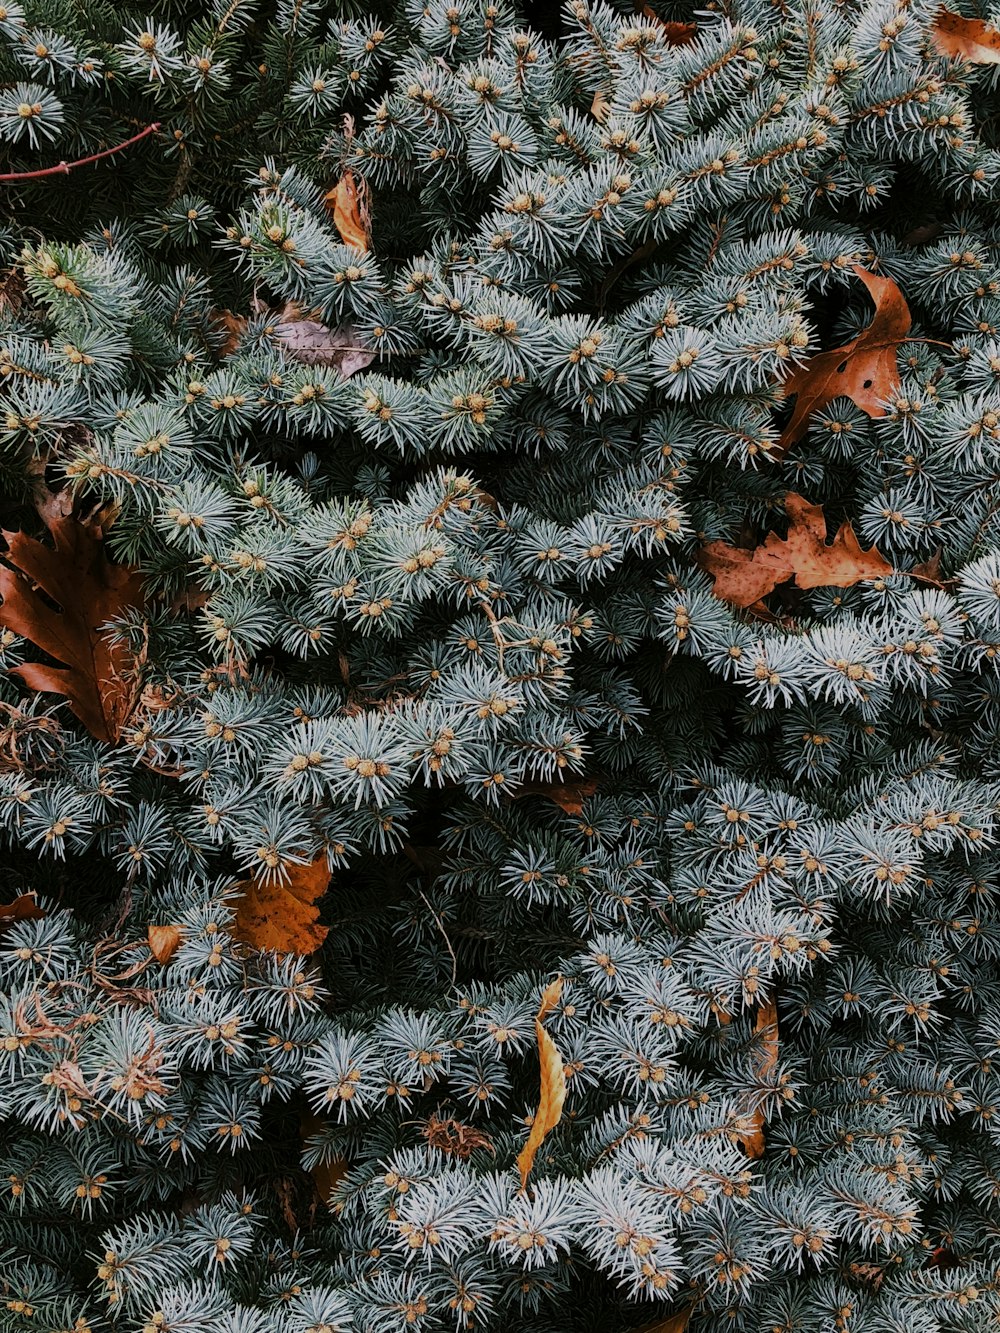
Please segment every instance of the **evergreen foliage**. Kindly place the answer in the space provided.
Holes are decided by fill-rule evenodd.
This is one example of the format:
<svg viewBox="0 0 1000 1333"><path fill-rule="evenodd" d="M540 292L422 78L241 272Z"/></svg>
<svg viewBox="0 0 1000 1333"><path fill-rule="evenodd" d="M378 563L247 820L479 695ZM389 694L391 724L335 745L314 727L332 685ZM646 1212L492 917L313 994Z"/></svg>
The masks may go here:
<svg viewBox="0 0 1000 1333"><path fill-rule="evenodd" d="M691 36L663 25L691 12L575 0L539 34L508 0L211 0L203 5L4 0L0 13L0 141L8 173L84 158L160 124L130 149L65 175L5 183L0 364L4 528L46 538L31 499L41 480L97 525L113 558L142 572L146 601L115 616L114 652L142 675L120 734L97 740L57 696L28 688L37 646L8 628L0 638L0 807L8 899L34 891L45 914L0 925L0 1330L4 1333L554 1333L635 1329L674 1316L696 1333L974 1333L1000 1323L1000 852L1000 250L997 74L938 51L933 0L712 0ZM782 588L743 611L714 596L698 550L710 540L748 547L785 528L789 492L823 506L831 535L844 520L898 572L848 587ZM873 317L856 267L894 279L914 318L880 417L838 397L785 449L781 382L813 353L847 344ZM277 889L322 856L333 875L321 908L327 941L311 958L255 951L232 933L239 882ZM566 1066L567 1101L521 1192L516 1161L540 1094L535 1022L543 986L559 975L565 988L543 1024ZM344 244L323 198L350 171L371 213L370 250ZM303 355L301 312L342 350ZM147 931L180 932L160 962Z"/></svg>

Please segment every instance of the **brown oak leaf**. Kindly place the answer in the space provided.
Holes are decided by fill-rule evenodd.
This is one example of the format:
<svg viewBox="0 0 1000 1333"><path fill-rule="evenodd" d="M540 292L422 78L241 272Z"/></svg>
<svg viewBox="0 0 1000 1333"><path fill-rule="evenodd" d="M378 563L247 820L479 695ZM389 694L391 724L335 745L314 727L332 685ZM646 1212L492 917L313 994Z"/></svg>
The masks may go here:
<svg viewBox="0 0 1000 1333"><path fill-rule="evenodd" d="M984 65L1000 63L1000 32L985 20L977 18L966 18L942 8L938 12L930 30L934 46L939 54L973 64Z"/></svg>
<svg viewBox="0 0 1000 1333"><path fill-rule="evenodd" d="M330 929L320 924L317 900L323 896L330 882L331 875L325 852L309 864L287 866L284 881L256 875L236 886L242 891L237 903L232 933L235 938L260 950L272 950L282 953L311 954L321 947Z"/></svg>
<svg viewBox="0 0 1000 1333"><path fill-rule="evenodd" d="M804 434L811 414L822 410L838 397L847 397L872 418L885 415L884 401L897 390L900 384L896 361L896 350L909 334L912 320L905 298L895 282L854 265L853 270L865 285L875 304L875 313L870 326L844 346L817 354L792 371L780 388L784 397L797 396L791 417L771 452L772 457L780 458Z"/></svg>
<svg viewBox="0 0 1000 1333"><path fill-rule="evenodd" d="M370 250L370 236L366 220L366 210L363 203L362 193L351 171L346 170L336 185L325 195L325 205L332 218L334 225L345 244L362 251Z"/></svg>
<svg viewBox="0 0 1000 1333"><path fill-rule="evenodd" d="M752 550L743 550L719 541L706 543L699 555L699 564L714 577L713 594L737 607L751 607L781 583L793 579L799 588L808 589L824 586L848 587L864 580L882 577L893 573L893 567L874 547L866 551L862 549L849 522L842 523L832 541L828 544L826 520L821 507L792 492L785 496L785 509L790 521L786 539L771 532L763 544Z"/></svg>
<svg viewBox="0 0 1000 1333"><path fill-rule="evenodd" d="M545 988L535 1022L541 1075L539 1104L533 1119L528 1139L517 1158L517 1163L521 1177L521 1189L525 1189L538 1150L547 1135L560 1121L566 1094L566 1076L562 1058L554 1042L542 1025L542 1020L560 1001L564 982L560 976Z"/></svg>
<svg viewBox="0 0 1000 1333"><path fill-rule="evenodd" d="M684 1333L688 1326L691 1315L691 1306L684 1310L655 1323L642 1326L636 1333Z"/></svg>
<svg viewBox="0 0 1000 1333"><path fill-rule="evenodd" d="M350 322L332 329L321 320L316 312L308 310L298 303L289 301L269 319L267 330L282 346L291 358L303 364L325 366L337 369L345 379L370 365L377 355L374 350L360 346L356 332ZM240 338L248 326L248 318L228 310L218 310L214 316L220 327L227 330L226 340L220 349L220 356L225 357L235 351Z"/></svg>
<svg viewBox="0 0 1000 1333"><path fill-rule="evenodd" d="M134 706L139 684L139 664L124 645L111 643L100 628L132 607L142 606L142 580L137 570L109 563L99 529L78 519L51 498L39 509L53 539L51 547L21 532L5 532L7 565L0 566L0 623L31 642L62 665L27 662L10 669L31 689L65 695L74 714L97 740L116 742Z"/></svg>

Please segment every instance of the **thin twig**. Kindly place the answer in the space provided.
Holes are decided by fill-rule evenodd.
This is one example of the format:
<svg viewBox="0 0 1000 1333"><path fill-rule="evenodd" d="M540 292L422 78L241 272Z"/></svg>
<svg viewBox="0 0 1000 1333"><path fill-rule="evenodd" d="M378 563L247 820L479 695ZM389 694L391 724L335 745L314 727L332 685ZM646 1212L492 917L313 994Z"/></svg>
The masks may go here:
<svg viewBox="0 0 1000 1333"><path fill-rule="evenodd" d="M160 129L160 122L154 122L133 137L113 147L72 162L63 161L51 167L32 171L7 173L0 174L0 181L13 181L34 179L56 175L67 174L74 169L97 161L120 152L154 133Z"/></svg>
<svg viewBox="0 0 1000 1333"><path fill-rule="evenodd" d="M444 940L452 962L451 986L455 986L457 979L457 958L440 916L435 910L422 890L418 890L419 894L432 916Z"/></svg>

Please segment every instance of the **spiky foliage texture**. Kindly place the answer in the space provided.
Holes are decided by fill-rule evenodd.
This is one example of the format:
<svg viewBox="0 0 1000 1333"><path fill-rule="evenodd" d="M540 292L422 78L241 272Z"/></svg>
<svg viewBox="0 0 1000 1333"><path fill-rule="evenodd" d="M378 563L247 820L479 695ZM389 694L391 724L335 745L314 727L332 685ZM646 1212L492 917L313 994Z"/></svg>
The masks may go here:
<svg viewBox="0 0 1000 1333"><path fill-rule="evenodd" d="M119 744L93 741L63 705L6 673L37 652L3 634L1 807L7 895L36 889L48 914L0 937L0 1328L5 1333L411 1333L631 1329L677 1314L699 1333L974 1333L1000 1319L998 740L1000 736L1000 257L996 75L937 54L931 0L714 0L686 44L657 20L691 18L659 3L645 16L575 0L542 39L506 0L184 5L4 0L0 137L10 172L100 152L156 120L162 128L127 152L62 176L6 184L0 429L7 527L41 532L29 496L40 476L101 514L114 557L144 571L148 603L113 628L142 665L144 690ZM700 542L780 531L790 489L848 521L901 572L872 584L783 594L766 616L730 610L695 561ZM813 350L845 344L871 317L854 265L894 277L914 313L913 339L897 350L902 384L877 420L839 399L780 457L781 379ZM255 953L231 937L234 883L328 857L327 944L310 960ZM569 1072L566 1108L521 1193L514 1163L539 1093L534 1017L542 984L564 975L562 1003L545 1022ZM364 254L341 243L322 197L347 169L367 193L374 239ZM289 342L287 301L361 351L342 367L305 362ZM184 940L166 966L149 953L147 927L172 924ZM587 778L579 813L544 788ZM777 1001L777 1059L756 1019Z"/></svg>

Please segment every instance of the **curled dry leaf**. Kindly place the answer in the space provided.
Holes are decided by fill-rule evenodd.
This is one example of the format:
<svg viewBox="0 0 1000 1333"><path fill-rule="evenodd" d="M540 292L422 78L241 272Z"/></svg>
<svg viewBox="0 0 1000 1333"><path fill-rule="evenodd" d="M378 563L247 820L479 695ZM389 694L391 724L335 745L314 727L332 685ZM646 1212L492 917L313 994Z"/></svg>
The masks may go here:
<svg viewBox="0 0 1000 1333"><path fill-rule="evenodd" d="M334 224L344 243L361 251L370 250L370 236L366 220L366 211L362 198L362 191L351 171L347 170L325 197L325 204Z"/></svg>
<svg viewBox="0 0 1000 1333"><path fill-rule="evenodd" d="M180 926L172 924L166 925L152 925L148 927L147 937L150 950L153 955L161 965L166 965L170 961L183 939L183 932Z"/></svg>
<svg viewBox="0 0 1000 1333"><path fill-rule="evenodd" d="M608 99L606 88L600 86L595 93L592 102L590 111L594 119L600 124L604 124L610 112L610 103Z"/></svg>
<svg viewBox="0 0 1000 1333"><path fill-rule="evenodd" d="M280 953L311 954L321 947L330 929L318 923L319 910L316 904L328 887L331 876L325 852L308 865L288 865L285 881L254 876L236 886L242 891L237 903L232 935L237 939L259 950L273 950Z"/></svg>
<svg viewBox="0 0 1000 1333"><path fill-rule="evenodd" d="M898 390L900 383L896 361L896 350L909 334L912 320L905 298L895 282L854 265L853 270L865 285L875 304L875 315L870 325L846 345L814 356L792 371L780 389L784 397L797 396L792 415L770 455L779 458L805 433L811 415L825 408L837 397L847 397L869 416L875 418L885 415L884 401Z"/></svg>
<svg viewBox="0 0 1000 1333"><path fill-rule="evenodd" d="M521 1177L521 1189L525 1189L538 1150L547 1135L560 1121L566 1093L566 1079L563 1061L552 1039L542 1026L542 1020L560 1001L564 982L560 976L544 990L535 1023L539 1056L541 1080L539 1104L532 1123L528 1139L518 1156L517 1163Z"/></svg>
<svg viewBox="0 0 1000 1333"><path fill-rule="evenodd" d="M1000 63L1000 32L981 18L966 18L942 8L938 12L930 30L934 46L939 54L973 64L986 65Z"/></svg>
<svg viewBox="0 0 1000 1333"><path fill-rule="evenodd" d="M0 932L20 921L41 919L45 918L45 912L38 906L34 892L29 892L21 895L9 903L0 904Z"/></svg>
<svg viewBox="0 0 1000 1333"><path fill-rule="evenodd" d="M772 532L758 548L746 550L718 541L706 543L699 556L699 564L714 577L713 594L737 607L751 607L781 583L793 579L799 588L808 589L824 586L850 587L864 580L884 577L893 573L893 567L874 547L867 551L861 548L849 522L842 523L832 542L828 544L826 521L821 507L792 492L785 497L785 509L789 519L788 536L783 539Z"/></svg>
<svg viewBox="0 0 1000 1333"><path fill-rule="evenodd" d="M755 1064L757 1077L762 1083L770 1078L777 1065L779 1049L777 1008L776 1001L772 998L758 1008L754 1026L754 1034L760 1039ZM761 1105L753 1105L743 1118L743 1127L738 1133L737 1138L749 1158L757 1159L763 1156L765 1149L764 1124L764 1112Z"/></svg>
<svg viewBox="0 0 1000 1333"><path fill-rule="evenodd" d="M62 665L27 663L10 668L32 690L65 695L74 714L98 741L117 742L137 698L141 665L121 643L112 644L100 628L127 611L142 606L142 582L137 570L109 563L98 529L75 518L52 495L39 508L54 543L50 547L21 532L3 533L9 549L3 554L8 564L0 567L0 623L31 642Z"/></svg>

